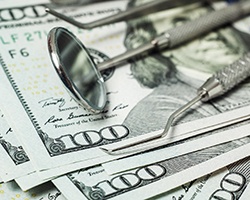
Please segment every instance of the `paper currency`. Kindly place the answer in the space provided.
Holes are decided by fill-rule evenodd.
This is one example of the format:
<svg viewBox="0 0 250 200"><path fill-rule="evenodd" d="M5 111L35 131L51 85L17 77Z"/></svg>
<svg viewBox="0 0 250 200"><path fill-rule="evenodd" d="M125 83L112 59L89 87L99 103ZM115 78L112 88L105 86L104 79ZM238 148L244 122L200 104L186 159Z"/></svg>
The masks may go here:
<svg viewBox="0 0 250 200"><path fill-rule="evenodd" d="M0 110L0 158L1 172L0 170L1 178L5 181L9 181L21 176L26 175L34 171L34 169L30 161L21 144L16 138L13 132L13 131L6 121L3 114L2 114Z"/></svg>
<svg viewBox="0 0 250 200"><path fill-rule="evenodd" d="M176 200L180 199L185 200L208 199L212 200L213 199L227 199L248 200L250 195L249 174L249 157L242 160L232 164L222 169L212 173L208 174L201 178L192 181L186 184L184 184L180 187L161 195L152 198L151 200L165 200L169 199Z"/></svg>
<svg viewBox="0 0 250 200"><path fill-rule="evenodd" d="M148 165L155 162L159 162L168 158L176 157L184 154L202 149L208 148L208 147L233 140L244 137L249 135L249 125L244 125L244 124L239 127L228 130L229 128L225 131L224 130L219 133L214 133L212 136L209 132L209 136L205 136L200 139L193 140L187 141L183 144L168 147L164 147L163 149L127 158L128 159L120 159L116 161L104 164L103 163L104 168L108 174L116 173L130 169L142 166ZM27 190L44 182L36 173L32 173L22 177L15 179L20 186L23 190ZM50 176L57 176L57 170L50 172L53 174ZM81 165L78 166L81 168ZM227 135L227 137L224 136Z"/></svg>
<svg viewBox="0 0 250 200"><path fill-rule="evenodd" d="M52 68L46 48L46 33L54 26L65 25L65 23L43 13L34 19L26 18L19 22L5 21L1 27L1 41L6 50L1 50L1 75L3 83L8 90L4 93L1 89L2 104L3 110L7 113L13 113L9 119L10 124L16 127L17 134L30 158L35 164L36 170L45 172L50 169L63 166L83 160L89 160L105 155L97 147L108 143L115 143L123 138L131 138L163 127L168 114L174 109L191 98L190 94L195 94L194 88L190 87L182 81L175 85L161 84L153 90L143 88L130 76L131 72L129 67L125 66L115 70L106 82L109 92L109 105L103 114L97 115L88 112L78 106L67 94ZM124 51L123 41L126 24L120 23L97 29L83 31L71 26L67 25L87 46L97 49L94 54L101 59L106 59L105 55L99 51L111 56ZM164 98L169 104L164 116L156 112L162 108L164 101L158 101L159 105L148 103L146 111L141 117L141 106L150 99L151 94L157 94L157 88L166 93ZM204 105L187 118L188 121L207 116L212 116L221 112L218 108L214 109L214 105ZM93 9L90 5L77 11L90 20L98 17L102 17L105 12L105 7L102 5L103 12L96 10L93 14ZM127 2L123 1L116 4L105 4L107 14L123 9ZM228 115L226 112L218 123L230 121L242 117L242 113ZM161 67L169 67L162 64L158 58L150 57L145 61ZM145 116L154 112L153 121L159 122L165 119L160 125L156 123L148 123ZM188 127L200 130L204 128L204 124L200 122ZM126 47L130 48L131 41L126 36ZM65 12L76 15L76 10L72 13L71 9L66 9ZM179 98L173 105L167 101ZM33 31L27 31L27 26L33 27ZM190 84L200 82L195 80L190 80ZM153 70L155 66L144 67ZM23 123L15 123L21 118ZM132 65L130 69L134 69L136 65ZM15 109L8 105L16 105ZM134 90L127 90L128 86ZM134 77L138 76L132 71ZM42 12L39 6L39 14ZM64 174L67 171L59 171ZM143 124L145 130L141 129ZM101 29L103 34L99 34ZM182 80L186 79L182 75ZM227 104L230 108L231 103ZM148 21L150 26L152 22ZM152 119L152 116L146 118ZM135 114L139 110L139 114Z"/></svg>
<svg viewBox="0 0 250 200"><path fill-rule="evenodd" d="M235 43L243 45L242 38L248 38L247 34L242 37L240 33L232 34L231 30L223 29L223 34L215 32L215 43L201 44L199 40L179 49L158 54L125 66L105 73L106 84L109 91L109 104L104 113L97 115L92 114L83 109L72 100L62 86L52 67L46 48L46 35L53 26L65 26L77 35L91 51L98 63L137 45L158 33L162 27L167 28L159 22L172 26L181 23L181 20L187 20L186 15L193 7L172 10L169 15L178 17L170 17L166 12L146 18L129 22L111 25L93 30L80 30L45 13L43 9L45 5L36 2L33 7L29 5L23 18L16 20L14 16L4 15L6 8L1 8L0 34L0 44L5 47L0 50L1 58L0 81L1 79L0 93L1 105L22 144L30 159L44 179L53 177L75 169L93 165L115 158L108 156L99 150L99 146L109 144L115 145L118 141L161 130L165 123L170 113L195 95L195 90L205 76L204 72L212 72L236 58L248 48L244 45L240 48L235 48ZM219 100L203 106L199 106L178 121L173 137L174 141L194 136L190 133L200 133L243 120L249 117L248 83L244 83L240 88L227 95L223 101ZM137 196L145 198L164 192L177 186L213 171L245 156L246 145L240 150L232 150L243 143L248 143L248 138L236 144L222 146L214 151L206 148L203 152L215 152L224 162L215 157L207 162L215 164L203 170L198 170L200 166L207 166L198 163L207 159L199 160L196 154L189 153L198 159L191 164L199 164L189 169L192 173L183 179L179 178L187 172L184 165L181 172L168 177L168 181L174 179L178 180L173 185L162 188L167 179L140 187L133 191L121 192L118 197L116 191L112 191L117 199ZM93 20L124 9L127 5L127 1L114 2L81 8L61 8L62 12L75 16L79 19ZM81 181L81 177L86 171L81 170L79 176L72 174L56 180L58 187L71 198L80 193L68 177ZM106 175L99 180L92 179L87 182L91 187L103 180L103 187L110 176ZM103 175L102 167L98 167L86 175ZM188 57L185 48L191 53L191 49L197 49L195 54L196 62ZM209 9L203 7L196 12L192 12L194 17L198 17ZM221 59L211 66L208 61L214 54ZM27 7L20 8L13 4L8 9L16 9L21 12ZM198 47L202 47L207 53L207 57L198 51ZM156 192L147 188L160 186L160 190ZM128 6L133 6L140 1L131 1ZM197 65L200 54L203 61ZM213 54L208 53L209 48L213 49ZM164 169L153 166L153 170ZM205 41L213 41L210 36ZM216 143L225 142L224 138ZM222 54L217 49L225 50ZM172 159L186 158L180 156ZM81 192L79 198L84 198ZM220 41L227 41L226 45ZM125 37L125 46L122 45ZM27 188L34 184L31 180L31 184ZM168 23L164 19L169 19ZM230 58L225 56L230 54ZM144 173L143 168L140 172ZM131 176L134 181L132 172Z"/></svg>
<svg viewBox="0 0 250 200"><path fill-rule="evenodd" d="M204 149L217 145L228 142L232 141L249 136L249 130L250 126L249 121L237 125L229 126L223 129L220 129L216 131L209 132L200 136L198 136L194 139L189 139L182 141L178 142L178 144L172 145L166 145L162 147L155 150L128 157L116 160L102 164L102 165L106 172L110 175L120 173L125 171L143 166L150 165L150 164L160 162L164 160L177 157L185 154Z"/></svg>
<svg viewBox="0 0 250 200"><path fill-rule="evenodd" d="M248 156L249 140L248 137L243 139L234 141L199 151L163 161L151 164L151 165L141 167L112 176L109 176L101 166L81 170L53 180L53 182L64 195L69 199L93 199L97 196L101 199L131 199L136 197L139 199L145 199L170 190L183 184L203 176Z"/></svg>
<svg viewBox="0 0 250 200"><path fill-rule="evenodd" d="M27 191L29 189L39 185L46 182L39 177L35 170L35 169L26 153L23 148L20 142L16 137L13 130L9 125L5 119L4 115L0 112L0 150L0 161L1 169L0 173L1 177L1 181L7 182L15 179L23 191Z"/></svg>

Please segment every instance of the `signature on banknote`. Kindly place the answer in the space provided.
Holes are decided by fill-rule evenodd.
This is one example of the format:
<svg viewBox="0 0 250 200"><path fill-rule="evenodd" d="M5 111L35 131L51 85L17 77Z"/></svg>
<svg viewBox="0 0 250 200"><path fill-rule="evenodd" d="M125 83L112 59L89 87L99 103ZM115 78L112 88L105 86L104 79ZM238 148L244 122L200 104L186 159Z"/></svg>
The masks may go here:
<svg viewBox="0 0 250 200"><path fill-rule="evenodd" d="M57 106L58 104L59 108L60 108L64 106L66 102L64 98L59 98L49 97L51 98L47 98L40 101L38 103L42 105L43 109L44 107L53 106Z"/></svg>

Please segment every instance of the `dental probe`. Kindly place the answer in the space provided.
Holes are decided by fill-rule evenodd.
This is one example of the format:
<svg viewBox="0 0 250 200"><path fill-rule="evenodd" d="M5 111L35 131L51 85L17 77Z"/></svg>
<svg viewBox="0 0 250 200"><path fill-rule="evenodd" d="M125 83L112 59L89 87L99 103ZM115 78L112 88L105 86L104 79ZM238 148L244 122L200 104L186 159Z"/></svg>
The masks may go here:
<svg viewBox="0 0 250 200"><path fill-rule="evenodd" d="M175 112L171 114L169 118L165 127L164 131L160 134L138 140L129 144L125 144L115 148L109 149L101 147L103 151L109 154L112 154L117 151L140 144L151 141L155 139L159 139L164 137L167 135L170 128L174 120L180 115L187 110L193 105L199 101L206 102L225 93L238 84L250 76L250 53L246 53L243 57L226 67L216 73L211 77L207 79L207 80L197 91L197 96L189 102L175 111Z"/></svg>
<svg viewBox="0 0 250 200"><path fill-rule="evenodd" d="M175 8L175 7L187 5L198 2L202 2L199 0L159 0L155 1L149 2L139 6L133 7L127 10L98 20L87 23L82 23L73 19L73 18L69 17L50 8L46 8L45 11L71 24L83 29L90 29L101 26L126 20L126 21L132 19L145 15L148 15L152 13L161 11L167 9ZM204 1L206 0L201 0Z"/></svg>

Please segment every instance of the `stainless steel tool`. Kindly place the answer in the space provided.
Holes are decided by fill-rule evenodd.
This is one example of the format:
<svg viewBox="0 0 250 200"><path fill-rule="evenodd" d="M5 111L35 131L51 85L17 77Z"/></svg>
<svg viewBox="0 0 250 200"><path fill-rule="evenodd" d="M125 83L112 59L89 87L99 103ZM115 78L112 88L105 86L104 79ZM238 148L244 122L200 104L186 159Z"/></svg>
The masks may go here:
<svg viewBox="0 0 250 200"><path fill-rule="evenodd" d="M73 19L73 18L69 17L50 8L46 8L45 11L71 24L83 29L91 29L96 27L105 25L122 21L133 19L142 16L168 9L174 8L180 6L188 5L197 2L207 1L205 0L158 0L156 1L152 1L139 6L134 7L127 10L95 21L88 23L82 23Z"/></svg>
<svg viewBox="0 0 250 200"><path fill-rule="evenodd" d="M224 68L216 73L211 77L198 89L196 97L186 104L178 109L173 113L170 116L165 127L164 131L160 134L138 140L132 143L126 144L112 149L100 148L108 154L113 154L118 151L144 143L157 139L161 139L167 135L172 124L175 119L190 108L194 104L201 100L201 101L206 102L225 93L238 84L250 76L250 53L248 53L241 58L230 65Z"/></svg>

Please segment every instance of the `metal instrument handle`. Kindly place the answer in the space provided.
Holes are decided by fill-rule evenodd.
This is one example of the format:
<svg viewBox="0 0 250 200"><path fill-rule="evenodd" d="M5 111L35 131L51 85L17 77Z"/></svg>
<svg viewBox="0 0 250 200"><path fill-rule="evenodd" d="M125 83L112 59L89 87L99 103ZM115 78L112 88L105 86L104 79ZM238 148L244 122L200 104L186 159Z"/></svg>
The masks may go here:
<svg viewBox="0 0 250 200"><path fill-rule="evenodd" d="M226 67L220 70L216 73L210 78L198 89L198 93L200 93L206 91L206 95L200 100L205 101L206 101L223 94L225 93L244 80L248 77L250 76L250 53L246 53L243 57Z"/></svg>
<svg viewBox="0 0 250 200"><path fill-rule="evenodd" d="M207 33L214 29L218 28L221 26L237 20L237 19L241 18L246 15L250 14L250 2L248 1L246 2L238 3L233 5L227 6L227 7L220 10L211 12L204 16L200 17L201 18L186 23L180 26L175 27L163 33L159 39L162 41L158 41L158 47L162 48L169 47L174 47L191 40L197 37ZM165 38L164 40L162 36L166 37Z"/></svg>

